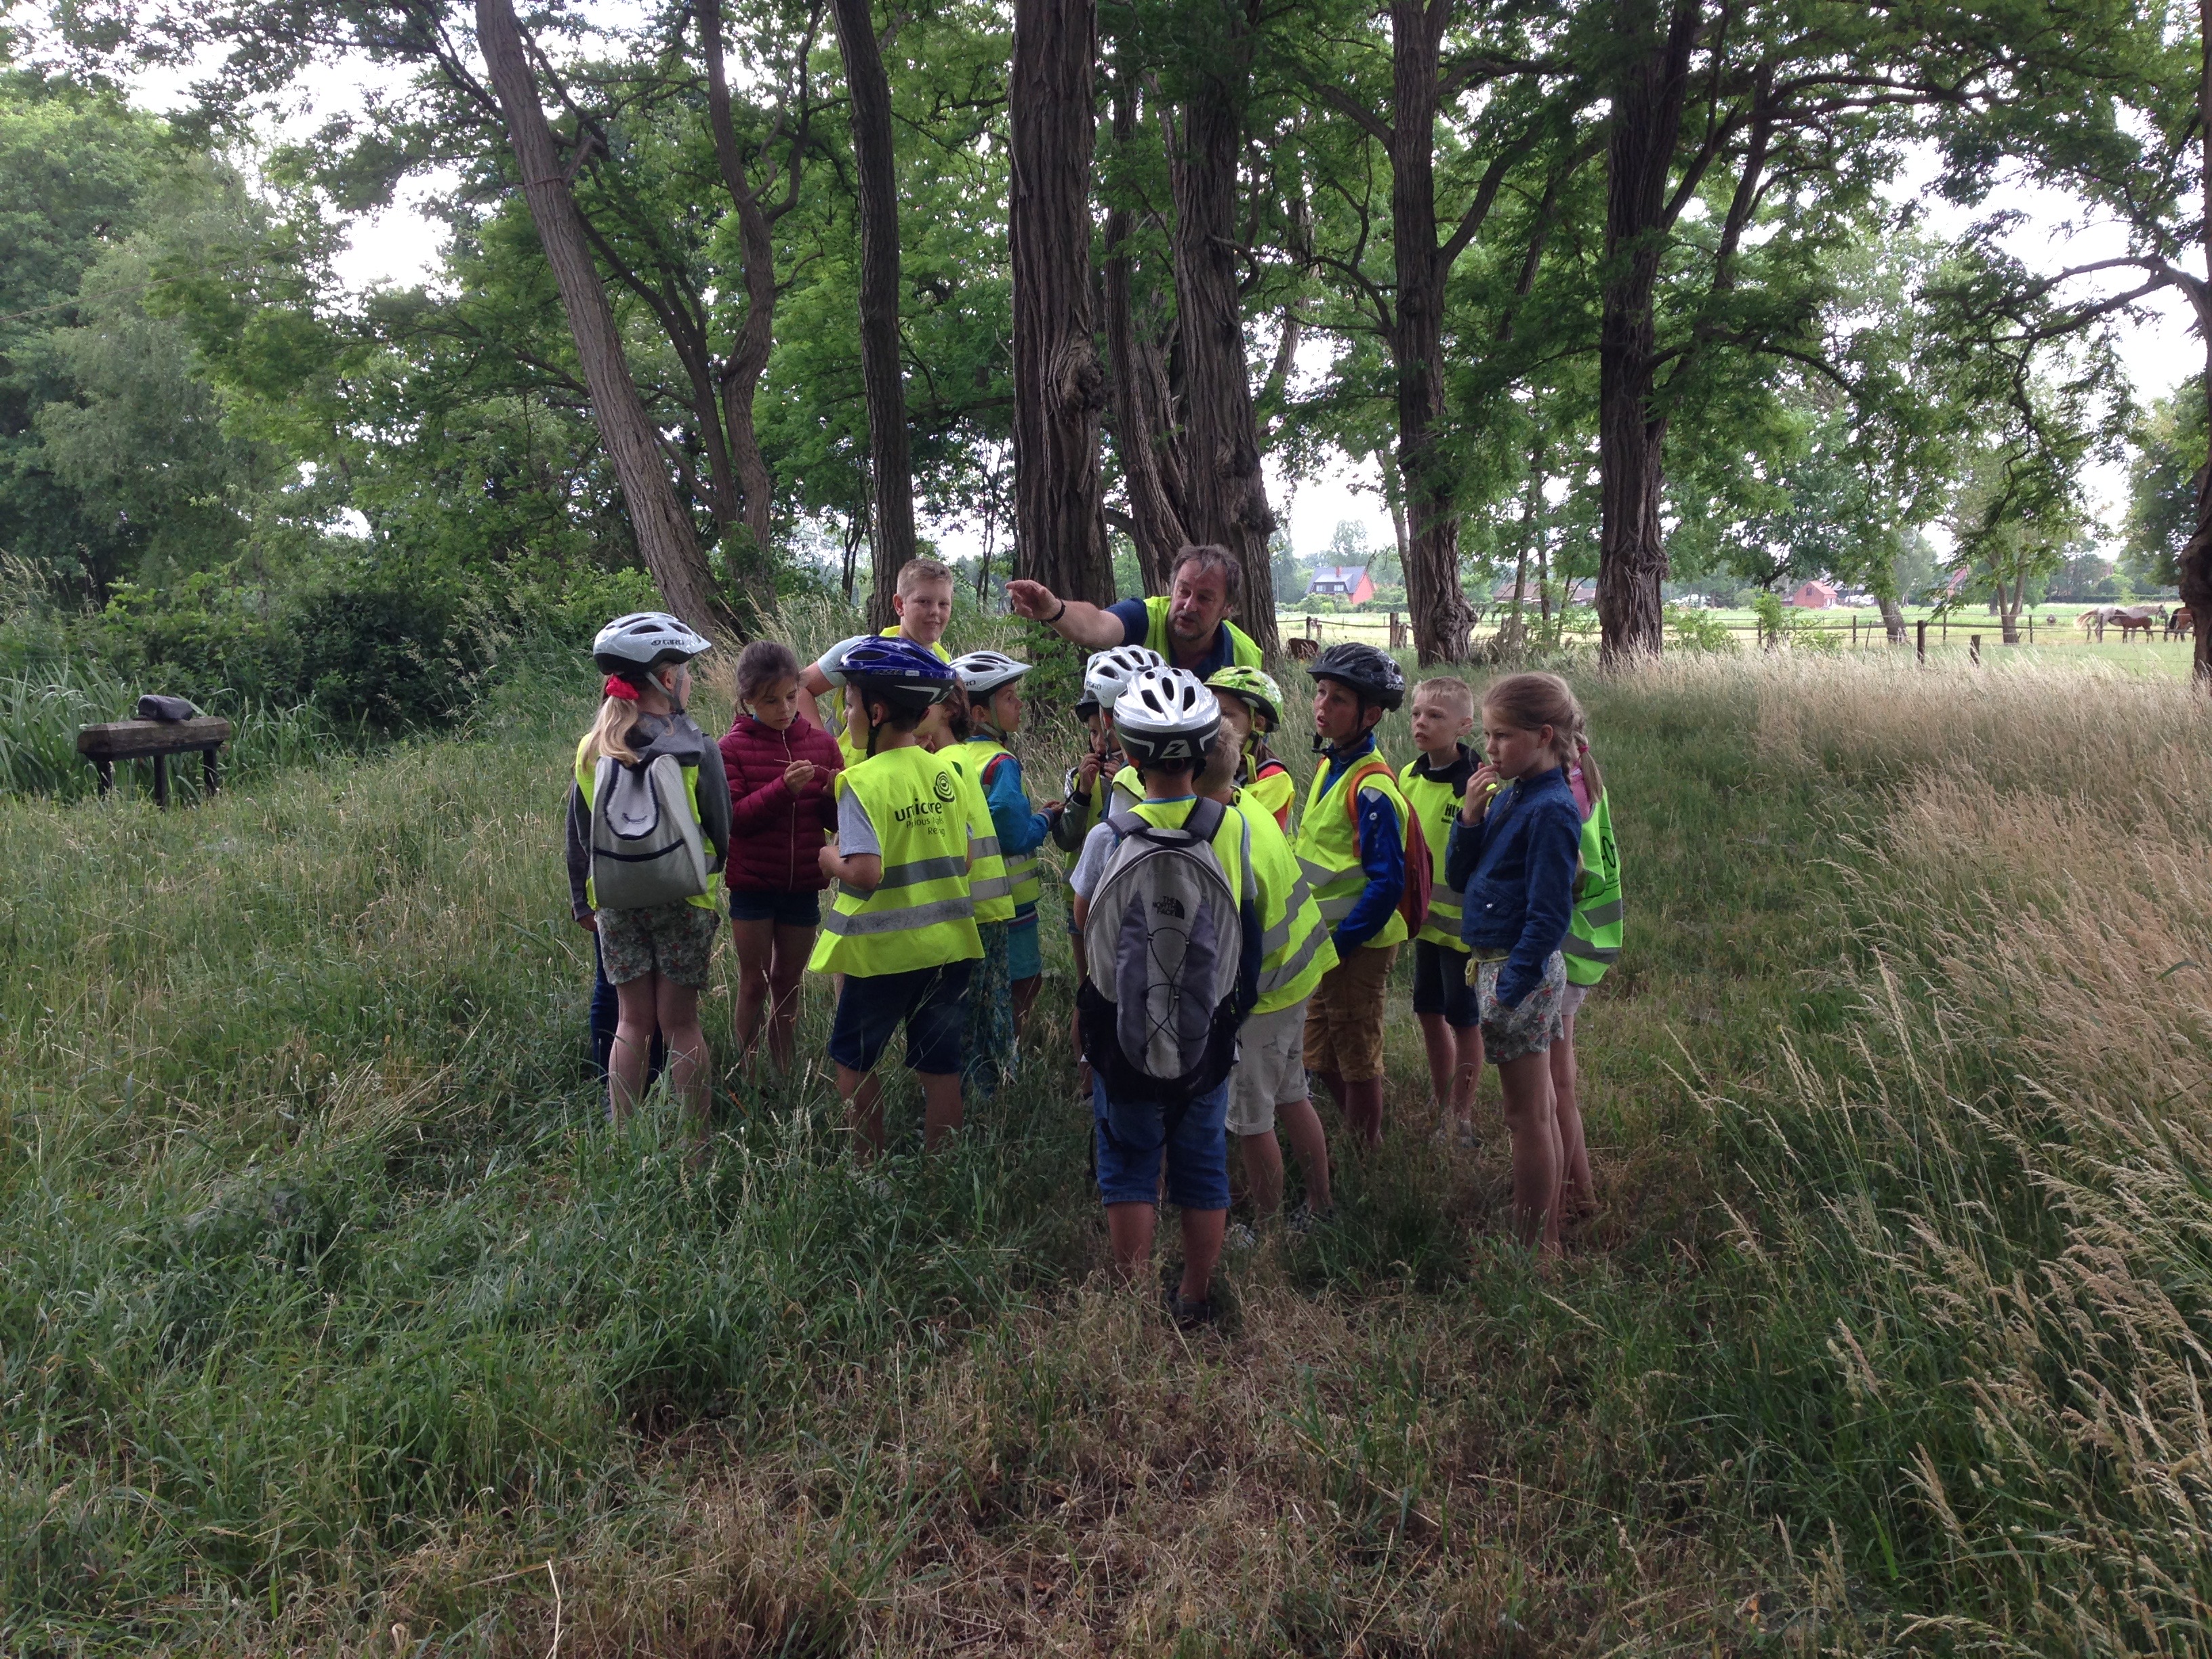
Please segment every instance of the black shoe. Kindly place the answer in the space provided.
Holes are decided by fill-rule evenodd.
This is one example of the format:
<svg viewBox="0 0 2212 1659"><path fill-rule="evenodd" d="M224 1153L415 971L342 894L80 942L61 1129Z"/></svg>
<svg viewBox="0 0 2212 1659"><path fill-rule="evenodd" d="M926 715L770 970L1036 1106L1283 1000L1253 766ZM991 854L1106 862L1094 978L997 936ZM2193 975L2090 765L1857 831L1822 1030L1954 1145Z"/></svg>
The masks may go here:
<svg viewBox="0 0 2212 1659"><path fill-rule="evenodd" d="M1217 1317L1215 1305L1210 1298L1190 1300L1171 1291L1169 1299L1169 1310L1179 1330L1188 1332L1211 1328L1215 1324Z"/></svg>

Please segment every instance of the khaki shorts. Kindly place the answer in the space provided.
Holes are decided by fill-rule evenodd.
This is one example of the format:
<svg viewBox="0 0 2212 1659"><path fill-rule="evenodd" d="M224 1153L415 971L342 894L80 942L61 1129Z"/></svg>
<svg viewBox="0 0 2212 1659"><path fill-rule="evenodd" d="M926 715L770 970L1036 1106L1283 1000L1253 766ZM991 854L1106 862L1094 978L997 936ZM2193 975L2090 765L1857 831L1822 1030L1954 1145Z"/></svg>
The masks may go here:
<svg viewBox="0 0 2212 1659"><path fill-rule="evenodd" d="M1276 1108L1307 1098L1309 1091L1303 1048L1308 1003L1304 999L1288 1007L1248 1018L1239 1034L1239 1057L1229 1081L1226 1127L1232 1134L1255 1135L1274 1131Z"/></svg>
<svg viewBox="0 0 2212 1659"><path fill-rule="evenodd" d="M597 911L604 974L609 983L618 986L653 974L695 990L705 988L714 942L721 921L719 911L682 901L646 908Z"/></svg>
<svg viewBox="0 0 2212 1659"><path fill-rule="evenodd" d="M1382 1076L1385 1000L1389 976L1398 947L1357 947L1322 977L1309 1000L1304 1040L1305 1066L1312 1073L1337 1075L1347 1083L1370 1081Z"/></svg>

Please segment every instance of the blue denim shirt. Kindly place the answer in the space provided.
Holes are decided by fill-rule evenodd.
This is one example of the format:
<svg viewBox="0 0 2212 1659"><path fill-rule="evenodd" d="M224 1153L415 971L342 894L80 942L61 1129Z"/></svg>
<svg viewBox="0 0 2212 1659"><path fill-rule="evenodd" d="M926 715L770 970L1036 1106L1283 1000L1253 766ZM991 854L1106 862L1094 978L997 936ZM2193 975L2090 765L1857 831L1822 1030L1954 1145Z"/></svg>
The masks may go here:
<svg viewBox="0 0 2212 1659"><path fill-rule="evenodd" d="M1503 949L1509 953L1497 980L1497 996L1506 1007L1515 1007L1541 981L1544 963L1565 941L1574 904L1574 878L1582 832L1581 815L1561 767L1507 784L1493 799L1484 820L1472 827L1455 820L1447 851L1446 882L1463 893L1462 938L1473 951L1492 956Z"/></svg>

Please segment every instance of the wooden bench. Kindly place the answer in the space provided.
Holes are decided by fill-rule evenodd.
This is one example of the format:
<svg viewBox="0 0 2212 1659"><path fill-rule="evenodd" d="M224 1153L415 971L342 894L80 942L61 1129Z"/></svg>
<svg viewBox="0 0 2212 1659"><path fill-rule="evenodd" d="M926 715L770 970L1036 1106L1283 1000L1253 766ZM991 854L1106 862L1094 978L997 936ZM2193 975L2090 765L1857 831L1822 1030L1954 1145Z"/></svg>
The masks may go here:
<svg viewBox="0 0 2212 1659"><path fill-rule="evenodd" d="M204 792L211 797L218 787L216 750L232 737L232 723L223 719L203 716L180 721L129 720L82 726L79 730L76 748L95 767L103 799L112 791L114 763L119 759L149 757L153 762L156 805L165 809L168 804L167 757L198 750L202 754Z"/></svg>

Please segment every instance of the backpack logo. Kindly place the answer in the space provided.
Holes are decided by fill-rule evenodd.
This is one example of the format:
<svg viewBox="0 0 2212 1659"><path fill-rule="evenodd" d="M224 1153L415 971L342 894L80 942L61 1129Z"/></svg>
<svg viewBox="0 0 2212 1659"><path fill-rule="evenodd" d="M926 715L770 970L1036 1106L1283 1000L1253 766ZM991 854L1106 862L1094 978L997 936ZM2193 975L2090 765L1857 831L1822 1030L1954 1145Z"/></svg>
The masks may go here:
<svg viewBox="0 0 2212 1659"><path fill-rule="evenodd" d="M1164 895L1154 901L1152 908L1156 914L1171 916L1177 920L1186 920L1187 916L1183 903L1172 895Z"/></svg>

